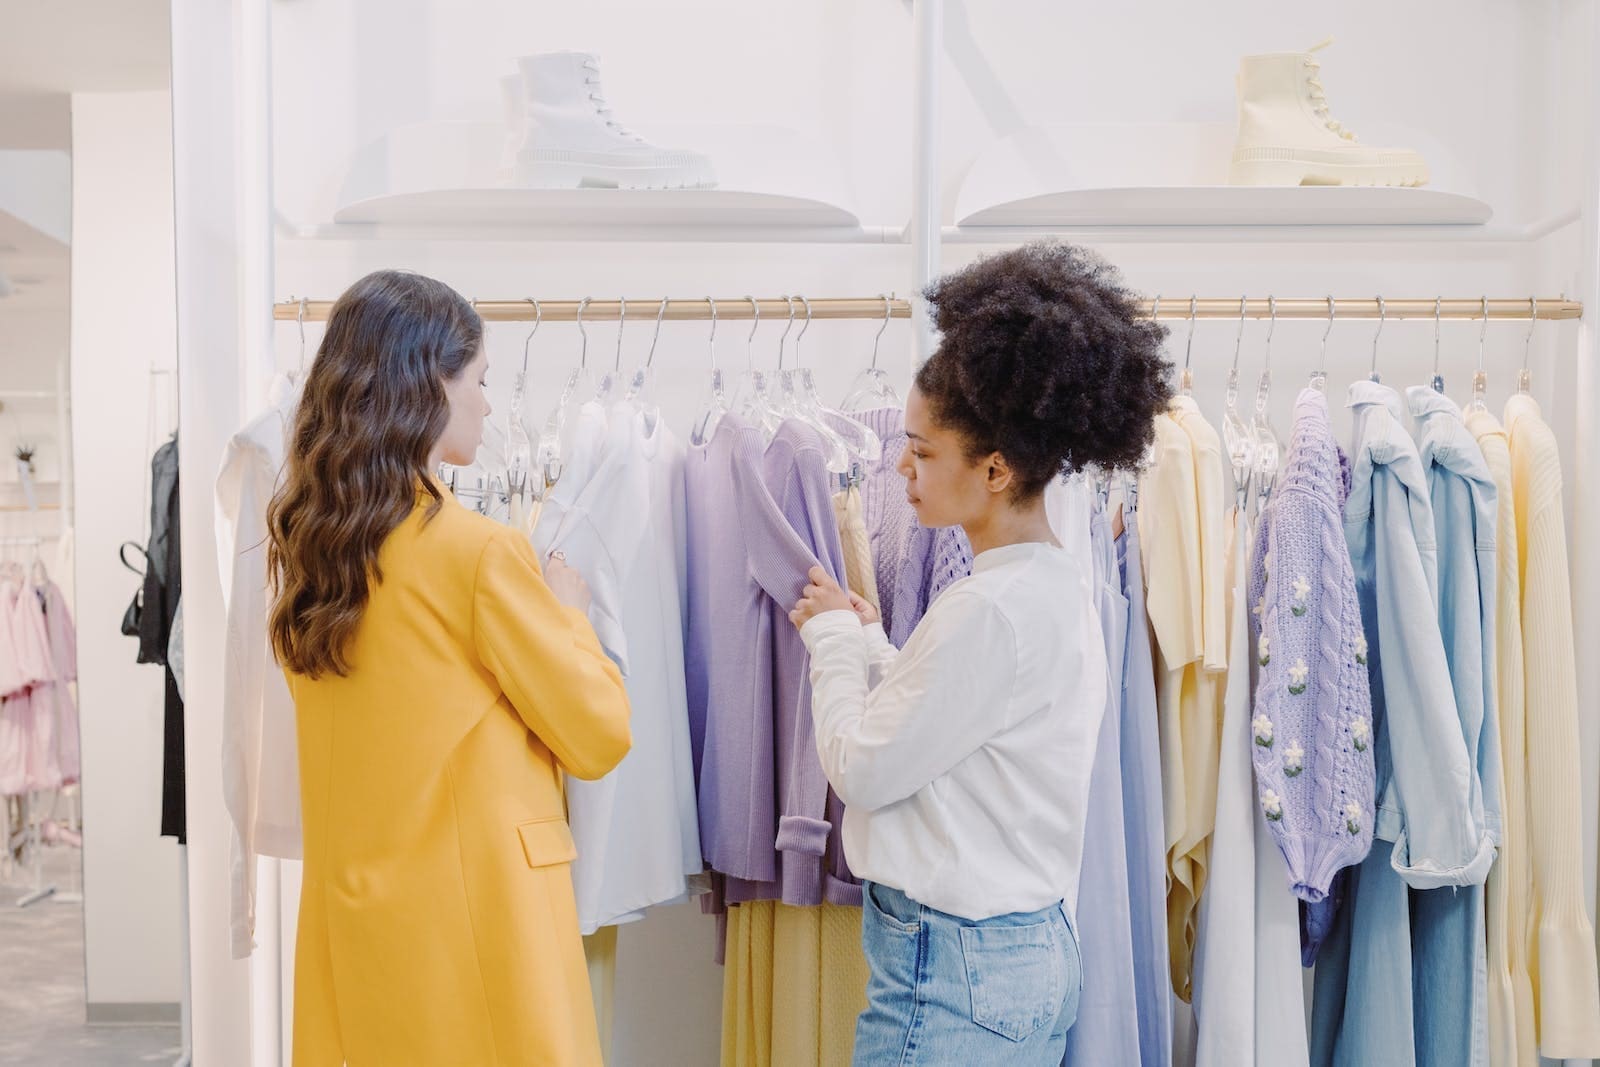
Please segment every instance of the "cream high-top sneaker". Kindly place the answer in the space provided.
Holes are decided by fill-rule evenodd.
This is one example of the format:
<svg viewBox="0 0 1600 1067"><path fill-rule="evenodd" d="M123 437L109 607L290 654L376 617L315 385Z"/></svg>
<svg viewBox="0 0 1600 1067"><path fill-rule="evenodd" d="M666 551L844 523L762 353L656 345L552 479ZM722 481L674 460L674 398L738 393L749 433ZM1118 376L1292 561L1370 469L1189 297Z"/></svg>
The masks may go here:
<svg viewBox="0 0 1600 1067"><path fill-rule="evenodd" d="M1330 116L1325 91L1317 75L1321 67L1313 55L1332 40L1305 52L1243 57L1236 79L1238 128L1229 181L1238 186L1344 185L1375 186L1421 186L1429 180L1428 166L1419 153L1409 149L1373 148L1358 143L1356 135Z"/></svg>
<svg viewBox="0 0 1600 1067"><path fill-rule="evenodd" d="M716 185L709 159L692 151L662 149L649 143L617 122L602 92L597 58L582 53L548 53L519 59L524 89L524 136L516 158L515 185L543 188L601 187L642 189L705 188Z"/></svg>

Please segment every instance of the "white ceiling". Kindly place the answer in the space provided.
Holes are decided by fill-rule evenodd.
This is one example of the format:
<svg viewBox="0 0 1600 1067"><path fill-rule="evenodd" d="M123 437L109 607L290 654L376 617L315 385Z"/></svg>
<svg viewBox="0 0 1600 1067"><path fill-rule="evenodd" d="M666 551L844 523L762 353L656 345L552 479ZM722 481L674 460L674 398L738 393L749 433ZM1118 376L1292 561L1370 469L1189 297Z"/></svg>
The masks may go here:
<svg viewBox="0 0 1600 1067"><path fill-rule="evenodd" d="M158 89L170 86L169 0L0 0L0 148L52 148L70 150L70 92Z"/></svg>

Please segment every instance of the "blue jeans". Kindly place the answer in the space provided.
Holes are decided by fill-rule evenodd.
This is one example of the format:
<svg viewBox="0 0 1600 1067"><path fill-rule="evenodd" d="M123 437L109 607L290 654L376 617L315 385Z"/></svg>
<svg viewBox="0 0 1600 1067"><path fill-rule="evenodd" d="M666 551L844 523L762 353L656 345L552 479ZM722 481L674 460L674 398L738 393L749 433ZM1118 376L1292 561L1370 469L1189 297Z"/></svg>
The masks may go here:
<svg viewBox="0 0 1600 1067"><path fill-rule="evenodd" d="M1078 941L1060 904L1036 912L1012 914L981 921L965 920L919 905L897 890L867 882L863 902L863 944L870 971L867 1008L858 1019L853 1063L859 1067L992 1064L1054 1066L1061 1064L1068 1030L1076 1019L1082 978Z"/></svg>

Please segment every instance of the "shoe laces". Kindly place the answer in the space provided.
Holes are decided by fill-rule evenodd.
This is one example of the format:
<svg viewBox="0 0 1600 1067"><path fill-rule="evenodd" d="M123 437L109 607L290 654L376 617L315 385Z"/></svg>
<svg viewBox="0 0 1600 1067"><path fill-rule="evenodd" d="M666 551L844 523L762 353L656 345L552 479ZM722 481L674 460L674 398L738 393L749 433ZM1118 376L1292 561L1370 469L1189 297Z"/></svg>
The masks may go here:
<svg viewBox="0 0 1600 1067"><path fill-rule="evenodd" d="M642 143L644 138L624 126L615 119L613 110L608 103L601 88L598 64L592 60L587 60L582 64L587 73L585 83L589 88L588 98L595 106L596 111L608 127L621 137Z"/></svg>
<svg viewBox="0 0 1600 1067"><path fill-rule="evenodd" d="M1310 101L1314 111L1329 130L1341 138L1351 142L1358 141L1357 135L1331 116L1325 89L1318 76L1321 64L1309 54L1303 59L1304 67L1308 70L1307 85L1311 93ZM1314 53L1332 43L1331 38L1313 47L1309 52Z"/></svg>

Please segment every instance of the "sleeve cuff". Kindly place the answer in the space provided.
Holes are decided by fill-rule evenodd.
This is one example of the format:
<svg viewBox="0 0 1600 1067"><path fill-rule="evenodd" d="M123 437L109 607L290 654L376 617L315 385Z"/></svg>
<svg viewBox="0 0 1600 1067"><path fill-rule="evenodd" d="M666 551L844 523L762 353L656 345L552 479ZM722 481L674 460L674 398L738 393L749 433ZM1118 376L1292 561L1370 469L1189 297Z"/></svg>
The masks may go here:
<svg viewBox="0 0 1600 1067"><path fill-rule="evenodd" d="M845 631L847 629L861 629L861 623L853 611L840 609L824 612L813 617L800 628L800 635L809 652L815 652L815 643L828 634Z"/></svg>
<svg viewBox="0 0 1600 1067"><path fill-rule="evenodd" d="M1476 852L1461 865L1443 866L1429 858L1410 857L1408 837L1405 831L1397 835L1390 861L1392 867L1409 887L1420 890L1478 885L1484 884L1497 852L1492 838L1486 831L1480 836Z"/></svg>
<svg viewBox="0 0 1600 1067"><path fill-rule="evenodd" d="M800 853L821 857L825 852L828 835L832 825L826 821L798 815L780 817L775 846L779 851Z"/></svg>

